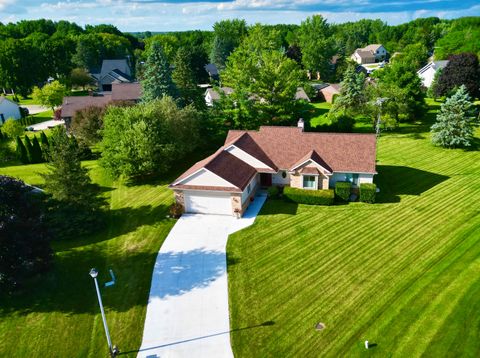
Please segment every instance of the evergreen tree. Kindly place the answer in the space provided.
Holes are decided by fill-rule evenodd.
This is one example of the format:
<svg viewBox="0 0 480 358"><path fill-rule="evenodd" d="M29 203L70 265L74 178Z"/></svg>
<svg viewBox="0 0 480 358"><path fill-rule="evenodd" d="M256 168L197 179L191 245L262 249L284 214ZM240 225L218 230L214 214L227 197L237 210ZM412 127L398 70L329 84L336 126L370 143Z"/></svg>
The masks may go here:
<svg viewBox="0 0 480 358"><path fill-rule="evenodd" d="M27 135L25 135L25 147L27 152L28 158L28 162L31 163L32 163L33 153L33 147L32 143Z"/></svg>
<svg viewBox="0 0 480 358"><path fill-rule="evenodd" d="M145 64L145 70L143 76L144 78L142 82L143 94L143 101L150 101L167 96L176 97L176 89L172 80L170 65L163 51L161 44L158 42L153 42Z"/></svg>
<svg viewBox="0 0 480 358"><path fill-rule="evenodd" d="M41 141L41 145L43 150L45 151L49 146L49 142L47 137L45 133L42 131L40 135Z"/></svg>
<svg viewBox="0 0 480 358"><path fill-rule="evenodd" d="M0 141L4 140L4 136L1 130L0 131Z"/></svg>
<svg viewBox="0 0 480 358"><path fill-rule="evenodd" d="M335 109L343 109L345 115L348 111L353 113L357 112L360 108L367 100L365 90L365 77L363 73L356 73L354 65L350 65L345 72L343 82L342 80L341 85L340 96L336 100L334 106Z"/></svg>
<svg viewBox="0 0 480 358"><path fill-rule="evenodd" d="M16 140L16 153L18 158L23 164L27 164L29 163L27 150L26 149L24 145L22 139L21 141L20 137L17 137Z"/></svg>
<svg viewBox="0 0 480 358"><path fill-rule="evenodd" d="M43 162L42 150L40 146L40 144L36 136L34 136L32 142L32 151L31 162L34 163L39 163Z"/></svg>
<svg viewBox="0 0 480 358"><path fill-rule="evenodd" d="M197 107L205 103L196 84L195 75L193 68L193 60L191 54L187 49L182 47L177 52L174 62L175 68L173 72L172 77L178 89L180 97L184 105L195 104Z"/></svg>
<svg viewBox="0 0 480 358"><path fill-rule="evenodd" d="M473 139L473 131L475 123L475 119L474 106L470 99L466 88L463 84L442 106L435 123L431 128L432 138L432 143L444 147L467 147L472 145Z"/></svg>

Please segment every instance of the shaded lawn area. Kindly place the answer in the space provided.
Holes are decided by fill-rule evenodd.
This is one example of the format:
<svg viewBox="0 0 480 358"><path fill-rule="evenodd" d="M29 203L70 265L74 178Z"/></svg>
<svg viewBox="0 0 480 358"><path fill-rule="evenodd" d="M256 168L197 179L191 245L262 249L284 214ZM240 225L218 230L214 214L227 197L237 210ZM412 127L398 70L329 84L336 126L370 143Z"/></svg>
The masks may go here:
<svg viewBox="0 0 480 358"><path fill-rule="evenodd" d="M377 183L381 189L377 204L354 203L329 207L320 207L290 204L282 201L268 201L253 226L231 236L227 246L228 257L229 293L233 350L237 357L283 357L432 356L458 356L471 357L480 355L480 278L480 151L448 150L431 146L429 133L419 132L416 139L411 133L383 135L379 140L378 151ZM378 345L368 351L363 347L365 339ZM315 330L317 322L323 322L327 327L320 332ZM272 324L256 327L266 321ZM235 330L243 327L255 327L251 329Z"/></svg>
<svg viewBox="0 0 480 358"><path fill-rule="evenodd" d="M171 191L166 187L168 180L147 185L125 185L120 181L115 183L106 177L95 161L83 162L89 169L93 181L101 186L110 206L106 219L106 228L92 236L54 243L55 261L53 270L47 275L33 279L28 285L24 294L13 298L0 298L0 357L107 357L106 341L93 283L88 273L92 266L100 270L99 279L100 284L110 280L108 269L113 269L118 280L115 286L102 289L103 300L113 342L123 351L135 351L141 343L146 306L155 258L160 247L175 221L166 217L169 205L173 202ZM0 173L24 179L27 183L42 186L43 180L38 173L46 171L44 163L0 168Z"/></svg>

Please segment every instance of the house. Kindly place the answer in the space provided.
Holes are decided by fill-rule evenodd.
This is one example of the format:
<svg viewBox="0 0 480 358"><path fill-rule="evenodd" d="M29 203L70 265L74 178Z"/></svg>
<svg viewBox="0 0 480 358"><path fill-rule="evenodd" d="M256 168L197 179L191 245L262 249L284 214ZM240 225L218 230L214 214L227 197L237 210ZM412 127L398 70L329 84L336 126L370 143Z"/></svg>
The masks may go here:
<svg viewBox="0 0 480 358"><path fill-rule="evenodd" d="M220 93L216 90L212 88L208 88L205 92L205 101L207 106L213 106L214 102L220 100ZM233 89L229 87L221 87L218 89L226 95L230 95L232 92L233 94Z"/></svg>
<svg viewBox="0 0 480 358"><path fill-rule="evenodd" d="M13 101L10 100L3 96L0 96L0 124L2 124L8 119L12 118L17 120L21 118L21 113L18 104Z"/></svg>
<svg viewBox="0 0 480 358"><path fill-rule="evenodd" d="M334 97L340 94L341 85L339 84L327 84L327 86L321 87L319 91L325 101L325 102L332 103L334 102Z"/></svg>
<svg viewBox="0 0 480 358"><path fill-rule="evenodd" d="M108 92L112 91L112 83L129 83L133 81L131 70L129 65L126 59L117 59L113 60L103 60L101 68L100 73L90 75L97 81L98 87L100 91Z"/></svg>
<svg viewBox="0 0 480 358"><path fill-rule="evenodd" d="M215 64L208 64L204 66L204 67L210 78L210 80L217 81L219 80L219 73L217 68Z"/></svg>
<svg viewBox="0 0 480 358"><path fill-rule="evenodd" d="M122 101L138 102L141 97L141 85L138 83L113 83L111 92L98 94L91 93L89 96L68 96L63 98L63 102L61 108L61 117L65 122L66 126L68 127L72 118L77 111L90 107L105 107L110 104L115 102Z"/></svg>
<svg viewBox="0 0 480 358"><path fill-rule="evenodd" d="M196 163L168 186L174 191L176 202L182 206L187 213L196 213L230 215L243 214L259 187L288 186L312 190L334 188L336 181L350 181L355 188L361 183L372 183L376 170L376 138L374 134L303 132L304 121L300 119L297 127L263 126L257 131L230 130L223 146L212 155Z"/></svg>
<svg viewBox="0 0 480 358"><path fill-rule="evenodd" d="M356 49L354 53L351 55L351 59L360 64L366 64L378 62L383 61L388 57L388 53L383 45L379 44L372 44L362 48Z"/></svg>
<svg viewBox="0 0 480 358"><path fill-rule="evenodd" d="M444 60L440 61L433 61L429 63L425 66L419 70L417 72L418 76L421 78L423 86L427 88L431 86L434 79L435 75L439 70L444 69L447 65L449 61L447 60Z"/></svg>
<svg viewBox="0 0 480 358"><path fill-rule="evenodd" d="M212 88L208 88L204 93L206 105L210 107L213 106L214 102L220 100L220 95L218 91ZM294 100L304 100L310 103L310 99L302 87L298 87L295 96ZM220 90L226 95L230 95L234 90L229 87L221 87ZM265 100L254 94L250 96L250 100L258 100L263 103Z"/></svg>

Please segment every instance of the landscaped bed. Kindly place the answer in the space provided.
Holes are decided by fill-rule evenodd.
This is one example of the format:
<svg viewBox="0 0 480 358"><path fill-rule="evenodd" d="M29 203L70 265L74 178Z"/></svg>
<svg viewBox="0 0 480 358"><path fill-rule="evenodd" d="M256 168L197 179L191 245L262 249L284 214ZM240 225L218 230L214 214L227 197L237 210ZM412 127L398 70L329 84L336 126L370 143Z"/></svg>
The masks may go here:
<svg viewBox="0 0 480 358"><path fill-rule="evenodd" d="M239 357L350 357L366 355L387 356L476 356L480 354L479 276L480 270L480 151L446 150L431 145L426 123L402 127L399 134L381 135L378 147L377 183L380 190L375 204L355 203L331 206L300 205L279 200L268 200L255 225L230 237L227 250L229 259L229 286L233 351ZM376 345L367 352L364 345L365 340ZM316 328L319 321L326 327L319 332Z"/></svg>

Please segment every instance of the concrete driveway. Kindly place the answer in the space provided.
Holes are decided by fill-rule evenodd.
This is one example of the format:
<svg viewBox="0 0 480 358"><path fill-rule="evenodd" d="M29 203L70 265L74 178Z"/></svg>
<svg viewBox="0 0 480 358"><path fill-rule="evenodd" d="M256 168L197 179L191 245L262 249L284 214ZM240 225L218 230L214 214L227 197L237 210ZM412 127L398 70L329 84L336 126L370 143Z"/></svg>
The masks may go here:
<svg viewBox="0 0 480 358"><path fill-rule="evenodd" d="M180 218L167 237L157 257L154 270L144 329L142 344L137 357L159 358L170 357L201 357L216 358L233 357L230 342L230 333L228 299L228 288L226 266L226 246L228 235L252 225L267 196L257 196L241 220L226 216L214 215L186 214Z"/></svg>

